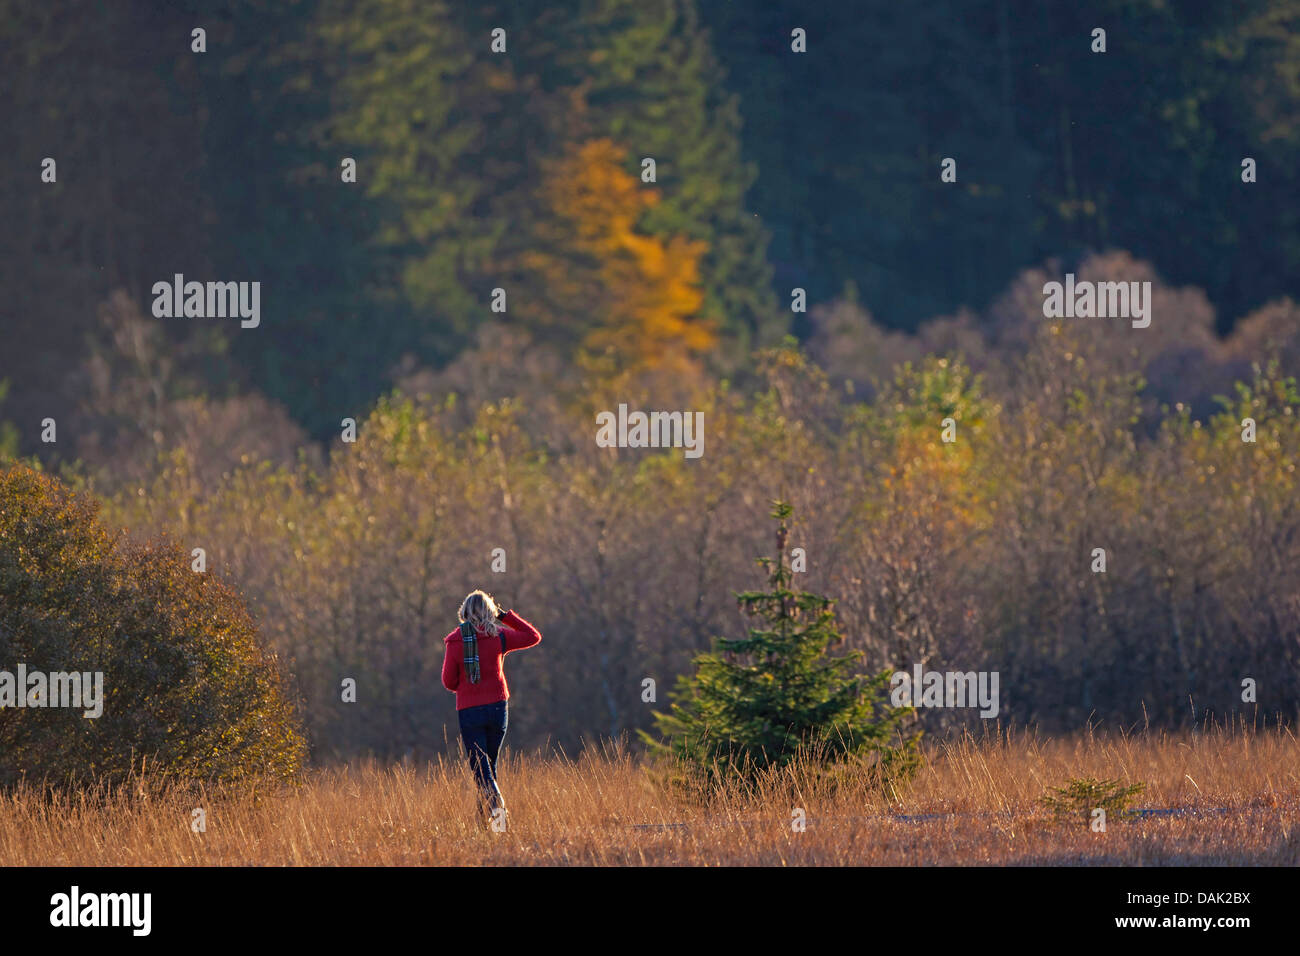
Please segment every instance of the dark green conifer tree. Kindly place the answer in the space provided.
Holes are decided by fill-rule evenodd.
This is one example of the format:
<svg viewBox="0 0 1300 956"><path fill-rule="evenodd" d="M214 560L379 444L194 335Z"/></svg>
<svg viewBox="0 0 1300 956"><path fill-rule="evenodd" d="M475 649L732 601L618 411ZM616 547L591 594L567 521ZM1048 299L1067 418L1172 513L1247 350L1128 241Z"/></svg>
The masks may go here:
<svg viewBox="0 0 1300 956"><path fill-rule="evenodd" d="M771 516L778 520L777 557L758 559L768 574L767 590L739 593L740 607L756 621L743 639L717 639L715 650L696 656L693 672L679 678L670 712L655 715L663 739L642 735L656 753L673 756L711 781L755 778L771 767L783 767L800 758L834 769L851 763L874 768L894 776L915 766L918 735L906 733L901 725L910 710L887 706L889 671L866 677L859 673L860 652L831 654L833 646L841 641L831 599L796 588L785 551L790 505L776 501Z"/></svg>

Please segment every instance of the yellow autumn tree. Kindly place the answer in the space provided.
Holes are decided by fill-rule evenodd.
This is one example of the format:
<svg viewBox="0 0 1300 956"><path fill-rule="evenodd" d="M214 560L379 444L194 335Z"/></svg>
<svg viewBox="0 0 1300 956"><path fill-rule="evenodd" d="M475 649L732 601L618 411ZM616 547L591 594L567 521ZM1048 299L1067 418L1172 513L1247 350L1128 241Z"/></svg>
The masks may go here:
<svg viewBox="0 0 1300 956"><path fill-rule="evenodd" d="M715 346L715 330L697 316L703 301L698 268L707 244L681 236L664 237L645 234L637 229L643 213L659 201L658 192L624 169L625 153L613 142L602 137L575 144L549 166L542 188L543 221L537 230L537 241L519 257L520 266L542 287L542 295L528 306L543 325L578 330L578 345L587 352L612 356L623 370L679 365Z"/></svg>
<svg viewBox="0 0 1300 956"><path fill-rule="evenodd" d="M987 521L986 505L980 498L982 491L979 448L980 433L987 429L999 408L983 396L981 379L962 361L932 356L916 367L907 362L898 372L893 383L882 392L880 406L886 416L890 452L884 459L879 504L912 511L914 516L926 515L936 529L957 542L973 528Z"/></svg>

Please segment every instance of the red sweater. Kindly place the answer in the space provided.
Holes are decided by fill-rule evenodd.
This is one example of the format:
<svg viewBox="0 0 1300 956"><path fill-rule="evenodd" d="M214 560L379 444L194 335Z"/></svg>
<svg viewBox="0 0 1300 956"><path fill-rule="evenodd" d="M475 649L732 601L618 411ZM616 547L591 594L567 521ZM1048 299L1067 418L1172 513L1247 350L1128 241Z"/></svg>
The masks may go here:
<svg viewBox="0 0 1300 956"><path fill-rule="evenodd" d="M500 637L486 634L480 630L477 635L481 679L476 685L469 682L463 662L463 643L459 628L445 637L445 654L442 672L442 681L447 690L455 692L457 710L509 700L509 691L503 671L504 654ZM536 646L543 639L537 629L512 611L500 619L501 632L505 637L505 653Z"/></svg>

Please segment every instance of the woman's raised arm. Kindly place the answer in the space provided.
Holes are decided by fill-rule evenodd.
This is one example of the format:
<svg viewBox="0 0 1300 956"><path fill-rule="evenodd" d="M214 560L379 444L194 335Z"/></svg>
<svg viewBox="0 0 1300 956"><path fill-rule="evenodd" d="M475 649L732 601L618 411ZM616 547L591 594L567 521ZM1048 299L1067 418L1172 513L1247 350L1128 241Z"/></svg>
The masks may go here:
<svg viewBox="0 0 1300 956"><path fill-rule="evenodd" d="M499 619L503 627L506 638L506 652L533 647L540 643L542 639L540 632L531 624L511 610Z"/></svg>

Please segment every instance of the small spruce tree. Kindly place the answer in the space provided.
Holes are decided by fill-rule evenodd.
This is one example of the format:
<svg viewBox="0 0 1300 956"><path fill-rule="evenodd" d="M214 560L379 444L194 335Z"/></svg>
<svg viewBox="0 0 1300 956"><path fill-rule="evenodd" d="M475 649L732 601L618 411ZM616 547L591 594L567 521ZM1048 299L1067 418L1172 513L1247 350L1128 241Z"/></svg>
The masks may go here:
<svg viewBox="0 0 1300 956"><path fill-rule="evenodd" d="M742 609L758 623L741 639L716 639L714 650L695 657L694 672L678 678L670 711L654 715L663 739L641 733L654 754L676 758L689 771L712 785L729 779L751 781L774 767L783 767L796 760L828 769L864 767L898 778L916 766L919 733L905 734L901 724L911 709L887 707L889 671L868 677L859 673L860 652L832 656L831 647L841 641L831 599L796 589L784 552L791 506L778 500L771 514L778 521L776 558L757 559L768 575L768 589L737 594Z"/></svg>

